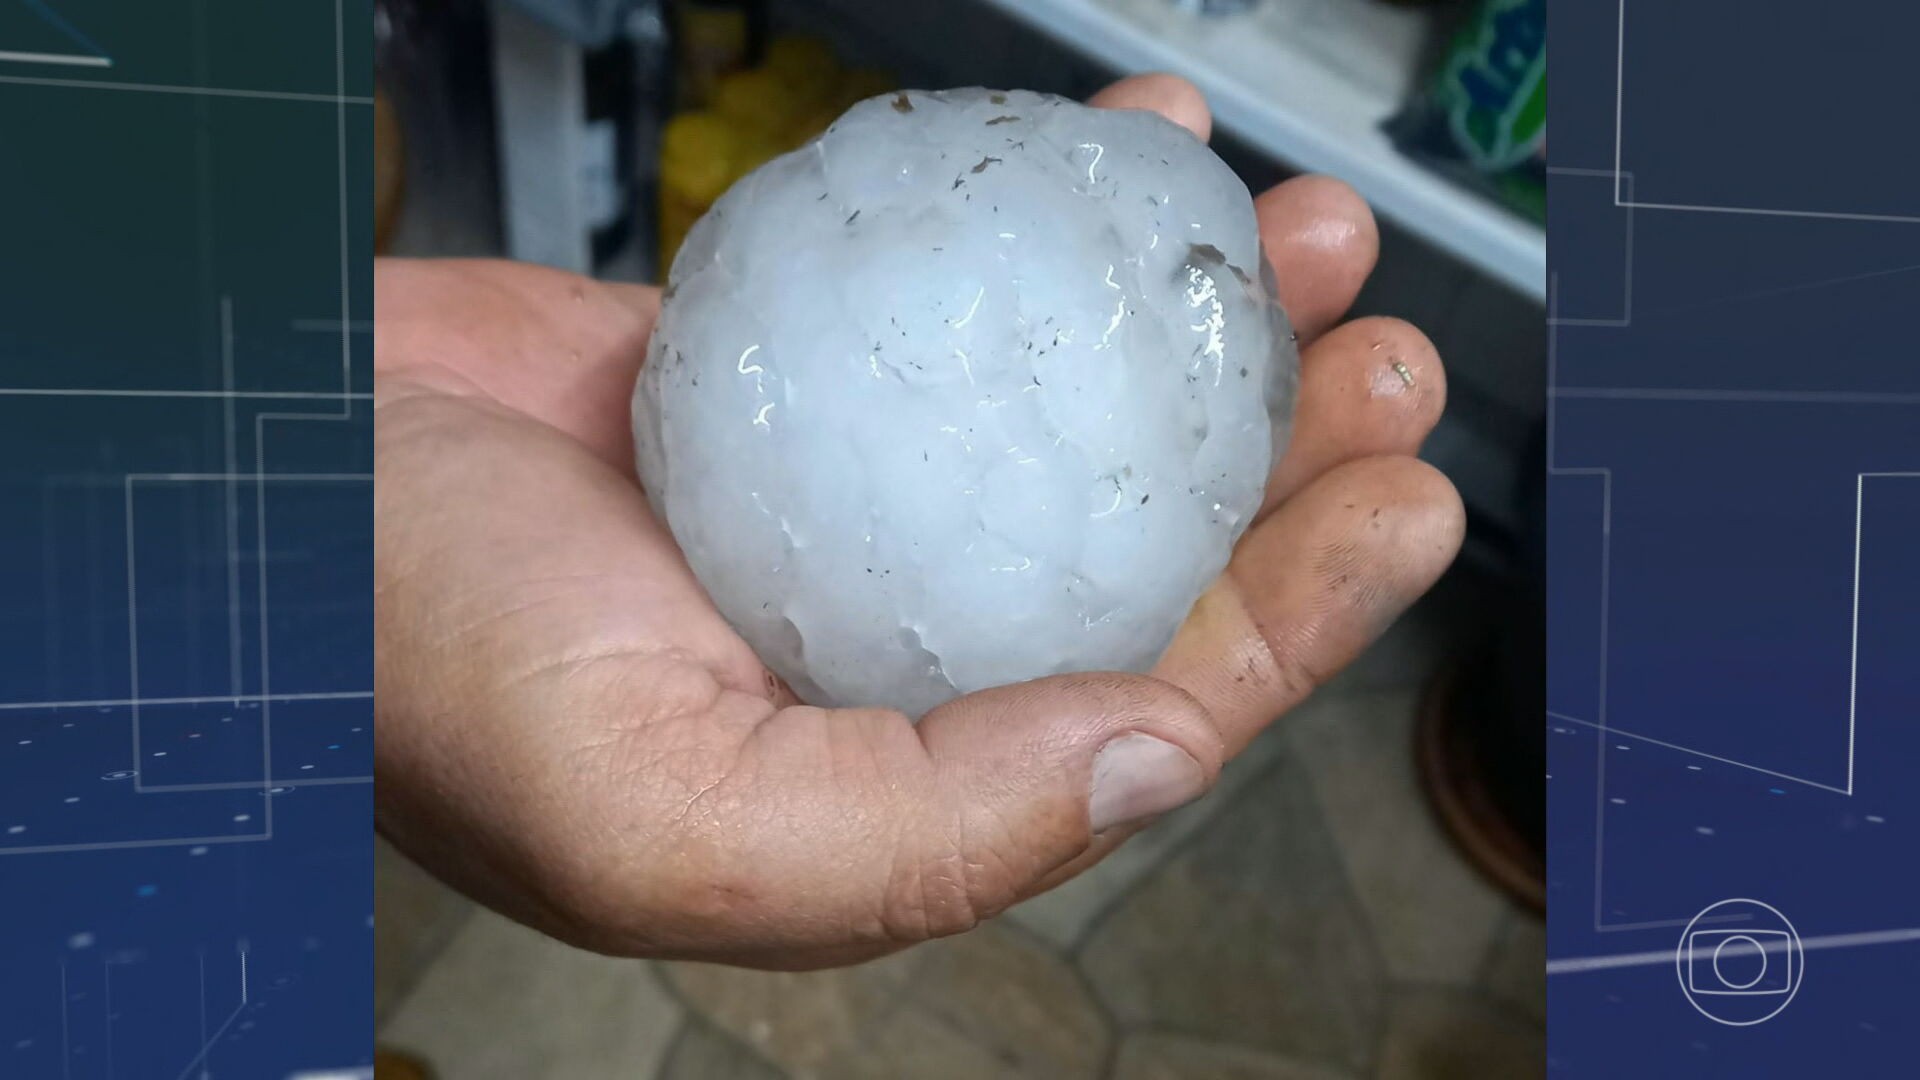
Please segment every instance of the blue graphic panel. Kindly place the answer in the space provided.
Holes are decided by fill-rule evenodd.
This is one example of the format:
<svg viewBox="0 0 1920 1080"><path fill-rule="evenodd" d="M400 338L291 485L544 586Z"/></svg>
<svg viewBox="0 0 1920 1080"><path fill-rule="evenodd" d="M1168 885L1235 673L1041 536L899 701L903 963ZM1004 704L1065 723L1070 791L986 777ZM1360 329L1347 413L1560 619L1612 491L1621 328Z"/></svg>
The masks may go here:
<svg viewBox="0 0 1920 1080"><path fill-rule="evenodd" d="M279 1080L316 1070L367 1070L371 1059L372 885L372 657L370 20L367 2L0 0L0 235L0 618L0 1076L30 1080Z"/></svg>
<svg viewBox="0 0 1920 1080"><path fill-rule="evenodd" d="M1550 1071L1563 1076L1811 1075L1845 1061L1848 1075L1906 1075L1911 1053L1890 1037L1920 1020L1910 972L1920 957L1920 723L1920 367L1912 360L1909 327L1920 286L1920 142L1885 137L1894 102L1914 100L1920 71L1901 57L1920 33L1920 14L1905 6L1850 2L1763 18L1733 0L1664 5L1632 0L1578 0L1551 6L1555 67L1550 205L1549 760Z"/></svg>

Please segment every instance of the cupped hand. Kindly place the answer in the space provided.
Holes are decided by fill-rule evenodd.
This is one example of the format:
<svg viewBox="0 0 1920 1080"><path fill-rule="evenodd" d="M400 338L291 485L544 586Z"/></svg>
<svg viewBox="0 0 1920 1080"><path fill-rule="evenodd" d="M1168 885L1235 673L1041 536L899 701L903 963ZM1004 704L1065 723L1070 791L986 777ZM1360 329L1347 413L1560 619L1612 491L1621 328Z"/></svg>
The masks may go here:
<svg viewBox="0 0 1920 1080"><path fill-rule="evenodd" d="M1091 865L1154 816L1205 793L1224 762L1358 653L1446 569L1462 540L1464 512L1449 482L1413 456L1442 411L1445 377L1431 344L1409 324L1377 317L1338 324L1376 259L1377 233L1366 205L1344 184L1309 176L1270 189L1255 201L1264 245L1304 349L1293 440L1273 468L1264 509L1151 674L1064 675L969 695L931 712L917 726L886 708L826 710L796 701L716 612L635 482L627 406L659 304L658 292L503 262L384 262L377 271L377 804L379 827L406 852L462 891L553 936L602 952L792 968L852 962L967 928ZM1210 119L1198 92L1177 78L1125 79L1096 97L1099 106L1155 109L1206 137Z"/></svg>

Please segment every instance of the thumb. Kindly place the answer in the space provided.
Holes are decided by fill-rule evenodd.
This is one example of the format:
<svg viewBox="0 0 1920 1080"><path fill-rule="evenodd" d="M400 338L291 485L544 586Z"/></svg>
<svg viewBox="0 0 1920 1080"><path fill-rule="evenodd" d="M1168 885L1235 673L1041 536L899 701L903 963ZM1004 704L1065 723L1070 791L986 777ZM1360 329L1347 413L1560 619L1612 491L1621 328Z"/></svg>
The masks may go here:
<svg viewBox="0 0 1920 1080"><path fill-rule="evenodd" d="M625 954L715 960L756 967L809 968L856 962L926 940L963 932L1039 890L1058 871L1089 851L1096 835L1146 820L1200 796L1214 783L1224 754L1223 742L1206 709L1182 689L1148 676L1094 673L1058 676L968 695L929 712L916 728L895 710L792 707L761 717L740 713L750 732L727 756L726 774L709 780L641 785L657 795L629 840L644 857L620 860L640 876L635 888L608 888L605 860L596 860L595 880L573 893L588 947ZM683 771L702 759L686 746L728 725L708 722L649 752L663 767Z"/></svg>
<svg viewBox="0 0 1920 1080"><path fill-rule="evenodd" d="M1098 833L1146 821L1197 798L1214 784L1224 756L1223 743L1205 708L1183 690L1157 679L1124 674L1096 673L1053 677L969 695L928 713L917 730L931 765L929 785L919 792L912 817L920 826L902 836L906 864L957 869L945 890L925 890L926 937L958 932L1030 895L1050 873L1086 851Z"/></svg>

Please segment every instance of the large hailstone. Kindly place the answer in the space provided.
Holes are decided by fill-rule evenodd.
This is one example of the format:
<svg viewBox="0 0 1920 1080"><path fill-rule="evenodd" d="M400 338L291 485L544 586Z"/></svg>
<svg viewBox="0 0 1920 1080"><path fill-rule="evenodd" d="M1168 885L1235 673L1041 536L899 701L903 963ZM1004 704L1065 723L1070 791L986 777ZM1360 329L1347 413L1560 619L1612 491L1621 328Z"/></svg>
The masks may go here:
<svg viewBox="0 0 1920 1080"><path fill-rule="evenodd" d="M815 705L887 705L917 716L958 694L1061 672L1149 668L1258 510L1270 462L1288 431L1298 356L1260 247L1248 189L1191 133L1151 112L1099 110L1047 95L972 89L878 97L855 106L819 139L742 179L695 227L677 258L633 404L639 478L719 610L798 695Z"/></svg>

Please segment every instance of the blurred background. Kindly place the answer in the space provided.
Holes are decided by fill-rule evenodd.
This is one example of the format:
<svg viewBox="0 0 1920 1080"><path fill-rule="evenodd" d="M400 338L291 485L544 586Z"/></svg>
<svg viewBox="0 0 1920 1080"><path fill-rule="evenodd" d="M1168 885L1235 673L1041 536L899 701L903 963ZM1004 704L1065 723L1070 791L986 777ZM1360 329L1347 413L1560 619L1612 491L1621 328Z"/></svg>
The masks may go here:
<svg viewBox="0 0 1920 1080"><path fill-rule="evenodd" d="M1449 368L1449 410L1424 455L1452 478L1469 504L1470 540L1457 569L1361 661L1255 742L1207 798L1162 820L1092 872L970 934L851 970L799 975L610 960L571 950L473 907L383 844L378 851L377 1013L381 1042L446 1080L847 1077L1392 1078L1527 1078L1545 1074L1541 541L1545 335L1544 0L377 0L376 242L387 255L514 257L617 280L659 282L688 226L740 175L817 134L853 101L893 89L985 85L1084 97L1127 72L1173 70L1201 86L1216 114L1214 147L1256 191L1298 172L1331 172L1369 198L1382 224L1381 262L1353 314L1405 317L1432 337ZM409 1076L407 1063L391 1057L380 1075Z"/></svg>

